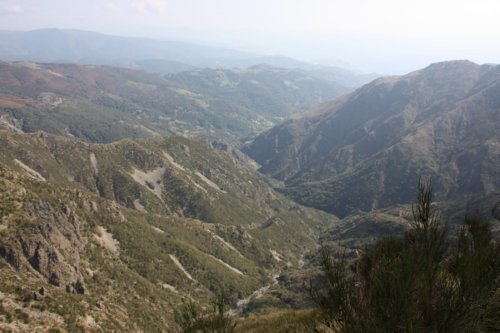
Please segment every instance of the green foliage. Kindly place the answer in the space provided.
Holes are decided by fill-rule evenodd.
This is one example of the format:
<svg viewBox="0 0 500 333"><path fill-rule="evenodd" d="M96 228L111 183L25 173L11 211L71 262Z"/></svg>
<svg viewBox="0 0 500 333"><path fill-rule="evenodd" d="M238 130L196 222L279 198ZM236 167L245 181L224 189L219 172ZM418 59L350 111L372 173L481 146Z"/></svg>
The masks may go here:
<svg viewBox="0 0 500 333"><path fill-rule="evenodd" d="M208 313L203 314L197 305L191 300L185 303L173 312L175 321L183 332L188 333L192 332L215 333L233 333L237 324L234 318L233 318L225 312L226 306L223 294L218 293L212 303L212 311Z"/></svg>
<svg viewBox="0 0 500 333"><path fill-rule="evenodd" d="M200 321L201 314L200 310L196 304L191 300L183 304L178 308L174 310L174 319L177 324L183 332L193 332L197 331L194 328L199 319Z"/></svg>
<svg viewBox="0 0 500 333"><path fill-rule="evenodd" d="M320 293L311 286L310 289L311 294L318 302L319 307L323 310L323 315L326 325L332 328L339 329L346 331L352 331L353 328L351 324L354 322L355 310L352 305L355 305L350 298L355 294L355 287L354 280L346 277L346 260L337 261L333 260L328 250L324 247L321 251L321 259L324 269L326 281L329 287L325 293Z"/></svg>
<svg viewBox="0 0 500 333"><path fill-rule="evenodd" d="M226 306L223 294L219 292L213 302L212 307L212 314L203 320L201 325L203 333L233 333L237 324L234 318L225 313Z"/></svg>
<svg viewBox="0 0 500 333"><path fill-rule="evenodd" d="M322 323L338 332L496 332L500 318L499 301L500 247L492 241L488 222L478 216L467 216L456 238L450 236L446 225L441 224L439 216L433 212L431 181L420 181L418 185L417 202L413 207L413 218L412 227L402 240L391 236L379 241L349 268L345 260L335 261L325 248L321 253L326 285L324 289L312 288L314 297L322 311Z"/></svg>
<svg viewBox="0 0 500 333"><path fill-rule="evenodd" d="M310 309L294 310L273 309L257 315L250 315L240 319L235 332L255 332L272 333L277 332L298 333L315 332L316 322L318 311Z"/></svg>

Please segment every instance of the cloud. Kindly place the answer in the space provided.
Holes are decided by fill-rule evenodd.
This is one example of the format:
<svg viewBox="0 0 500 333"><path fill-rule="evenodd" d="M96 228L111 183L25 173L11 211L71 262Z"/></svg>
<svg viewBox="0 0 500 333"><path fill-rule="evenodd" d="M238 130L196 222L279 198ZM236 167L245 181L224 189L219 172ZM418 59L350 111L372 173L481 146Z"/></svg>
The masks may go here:
<svg viewBox="0 0 500 333"><path fill-rule="evenodd" d="M25 11L24 7L18 4L6 4L0 7L0 13L3 14L19 14L25 12Z"/></svg>
<svg viewBox="0 0 500 333"><path fill-rule="evenodd" d="M140 0L142 1L137 1L134 5L135 8L140 12L158 12L162 13L166 11L168 6L167 1L163 0Z"/></svg>
<svg viewBox="0 0 500 333"><path fill-rule="evenodd" d="M122 8L119 5L113 2L105 2L107 3L103 4L101 8L106 11L108 11L115 12L120 10Z"/></svg>

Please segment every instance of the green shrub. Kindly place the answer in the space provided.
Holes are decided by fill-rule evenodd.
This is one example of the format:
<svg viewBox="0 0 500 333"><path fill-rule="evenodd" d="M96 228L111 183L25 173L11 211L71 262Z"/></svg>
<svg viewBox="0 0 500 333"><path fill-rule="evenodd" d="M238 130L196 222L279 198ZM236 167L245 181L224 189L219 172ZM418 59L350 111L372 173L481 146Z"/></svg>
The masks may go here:
<svg viewBox="0 0 500 333"><path fill-rule="evenodd" d="M201 332L204 333L235 333L236 321L225 312L226 306L223 294L221 293L216 295L216 297L213 301L212 312L203 314L198 307L193 301L189 301L183 304L180 308L175 310L174 315L175 320L182 332L187 333Z"/></svg>
<svg viewBox="0 0 500 333"><path fill-rule="evenodd" d="M182 332L188 333L189 332L196 332L194 327L201 317L201 312L197 305L191 300L182 305L177 309L175 309L174 314L174 319L177 324L180 328Z"/></svg>
<svg viewBox="0 0 500 333"><path fill-rule="evenodd" d="M442 224L439 216L433 212L431 182L419 181L417 201L413 208L412 228L401 239L391 236L379 241L349 268L345 260L334 260L326 249L321 251L322 262L326 284L325 288L311 288L313 296L322 311L321 323L337 332L498 332L500 320L499 276L500 272L500 248L492 239L488 222L479 216L466 216L464 223L455 237L450 236L447 226Z"/></svg>

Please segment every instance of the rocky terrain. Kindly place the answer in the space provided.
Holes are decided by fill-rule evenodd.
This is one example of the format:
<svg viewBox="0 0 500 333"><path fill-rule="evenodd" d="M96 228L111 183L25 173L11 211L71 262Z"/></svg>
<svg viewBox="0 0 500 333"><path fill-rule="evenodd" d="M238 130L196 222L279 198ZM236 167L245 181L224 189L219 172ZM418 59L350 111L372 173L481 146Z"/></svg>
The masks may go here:
<svg viewBox="0 0 500 333"><path fill-rule="evenodd" d="M17 330L30 329L90 330L106 330L149 331L173 329L173 309L194 294L198 303L208 305L214 293L224 291L231 306L271 282L275 274L300 267L303 254L317 248L320 231L338 221L334 216L300 206L272 190L264 179L234 153L217 149L204 142L179 137L121 141L106 145L90 144L70 138L55 136L40 132L32 134L18 134L2 131L0 135L0 177L1 197L0 258L2 303L0 328Z"/></svg>

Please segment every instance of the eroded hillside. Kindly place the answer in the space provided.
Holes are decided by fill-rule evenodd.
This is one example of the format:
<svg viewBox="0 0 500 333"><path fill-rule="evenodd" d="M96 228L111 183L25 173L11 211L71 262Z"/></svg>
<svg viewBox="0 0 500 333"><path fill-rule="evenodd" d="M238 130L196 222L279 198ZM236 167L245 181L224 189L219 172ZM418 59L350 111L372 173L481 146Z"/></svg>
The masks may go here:
<svg viewBox="0 0 500 333"><path fill-rule="evenodd" d="M320 230L336 222L335 217L297 205L271 189L261 177L234 154L213 148L208 143L176 137L134 141L128 140L105 145L89 144L69 138L53 136L44 133L24 134L0 132L1 178L1 272L2 312L5 317L3 328L32 329L112 329L152 331L173 329L173 309L184 299L192 297L202 304L207 304L216 292L223 290L232 304L265 285L272 284L272 276L281 271L300 266L304 253L316 248Z"/></svg>

